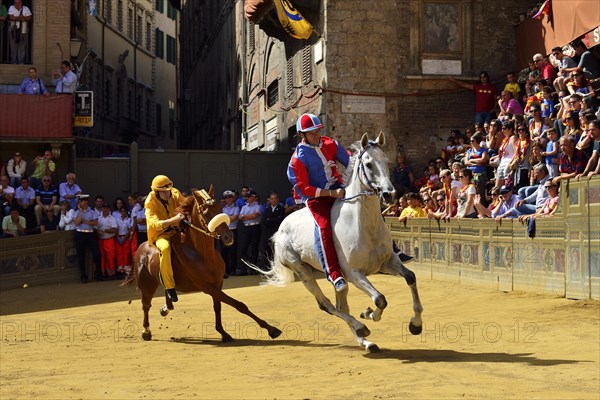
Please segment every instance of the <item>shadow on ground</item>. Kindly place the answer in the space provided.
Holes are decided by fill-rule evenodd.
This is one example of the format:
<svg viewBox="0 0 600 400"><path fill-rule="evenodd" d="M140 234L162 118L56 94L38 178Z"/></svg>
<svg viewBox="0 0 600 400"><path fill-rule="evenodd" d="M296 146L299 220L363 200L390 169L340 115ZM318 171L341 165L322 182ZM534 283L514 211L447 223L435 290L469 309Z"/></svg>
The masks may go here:
<svg viewBox="0 0 600 400"><path fill-rule="evenodd" d="M124 301L140 302L141 298L140 292L136 290L135 285L128 287L120 287L121 281L109 281L105 282L91 282L84 284L77 282L60 283L6 290L0 291L0 316L52 310ZM224 291L228 290L259 285L261 276L248 276L230 277L224 281ZM155 298L164 297L164 292L160 286L156 291Z"/></svg>
<svg viewBox="0 0 600 400"><path fill-rule="evenodd" d="M402 361L404 364L450 362L501 363L524 363L534 366L551 366L569 364L574 364L587 361L560 359L541 359L531 355L534 353L517 353L513 354L507 353L474 353L451 350L423 349L409 349L387 350L383 349L380 353L375 353L365 354L365 358L388 360L393 359Z"/></svg>

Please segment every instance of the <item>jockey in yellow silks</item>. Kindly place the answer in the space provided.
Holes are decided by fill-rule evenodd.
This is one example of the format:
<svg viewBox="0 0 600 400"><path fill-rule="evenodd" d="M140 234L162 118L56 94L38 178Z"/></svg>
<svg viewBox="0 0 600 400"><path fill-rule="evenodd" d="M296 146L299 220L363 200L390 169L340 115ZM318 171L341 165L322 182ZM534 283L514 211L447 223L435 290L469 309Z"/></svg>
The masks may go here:
<svg viewBox="0 0 600 400"><path fill-rule="evenodd" d="M171 241L176 232L176 228L185 217L185 215L176 211L184 199L183 195L174 187L170 179L166 176L162 175L158 175L152 180L151 191L147 197L144 205L147 224L148 243L157 247L159 251L160 261L160 275L162 283L172 301L176 302L178 299L175 289L175 282L173 276L173 271L171 261Z"/></svg>

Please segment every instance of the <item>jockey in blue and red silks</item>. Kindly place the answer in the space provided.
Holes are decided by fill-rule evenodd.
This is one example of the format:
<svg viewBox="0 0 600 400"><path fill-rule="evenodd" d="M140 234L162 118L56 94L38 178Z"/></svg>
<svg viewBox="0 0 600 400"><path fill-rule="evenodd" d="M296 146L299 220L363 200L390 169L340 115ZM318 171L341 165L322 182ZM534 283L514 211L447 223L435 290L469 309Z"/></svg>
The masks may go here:
<svg viewBox="0 0 600 400"><path fill-rule="evenodd" d="M333 283L336 291L343 291L347 286L340 267L333 240L333 235L330 220L331 209L336 199L344 197L345 193L342 180L337 170L336 162L338 161L347 168L349 161L349 153L335 140L325 136L321 136L322 125L318 117L312 114L303 114L298 120L296 126L297 131L303 140L297 147L289 163L287 172L288 178L294 187L295 195L300 197L310 211L315 222L315 251L328 280Z"/></svg>

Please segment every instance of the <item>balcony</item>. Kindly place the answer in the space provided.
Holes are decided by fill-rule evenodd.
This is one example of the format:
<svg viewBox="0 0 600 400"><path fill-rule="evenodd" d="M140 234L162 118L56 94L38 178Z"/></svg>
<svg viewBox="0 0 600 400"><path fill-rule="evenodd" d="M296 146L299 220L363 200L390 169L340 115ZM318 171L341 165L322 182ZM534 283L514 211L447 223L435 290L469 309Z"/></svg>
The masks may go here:
<svg viewBox="0 0 600 400"><path fill-rule="evenodd" d="M73 100L71 95L53 95L47 96L4 94L0 94L0 110L2 110L2 118L0 118L0 142L72 142L73 135L72 120Z"/></svg>

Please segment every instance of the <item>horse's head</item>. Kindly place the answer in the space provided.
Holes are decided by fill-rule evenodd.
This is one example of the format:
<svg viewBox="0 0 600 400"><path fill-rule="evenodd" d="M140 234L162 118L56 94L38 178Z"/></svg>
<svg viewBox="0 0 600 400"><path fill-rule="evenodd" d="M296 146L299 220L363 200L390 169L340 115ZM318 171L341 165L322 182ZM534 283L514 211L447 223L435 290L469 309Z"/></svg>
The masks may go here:
<svg viewBox="0 0 600 400"><path fill-rule="evenodd" d="M214 196L214 190L211 184L209 191L201 190L193 190L194 206L191 211L190 216L191 227L205 227L207 230L206 234L212 234L222 241L225 246L229 246L233 244L233 234L229 227L230 220L227 214L222 213L222 208L219 202L215 201Z"/></svg>
<svg viewBox="0 0 600 400"><path fill-rule="evenodd" d="M366 132L362 137L360 143L360 150L357 157L356 170L358 178L363 186L368 190L374 191L386 203L392 203L395 193L395 189L389 177L388 159L381 147L385 145L385 135L381 131L374 141L370 140Z"/></svg>

